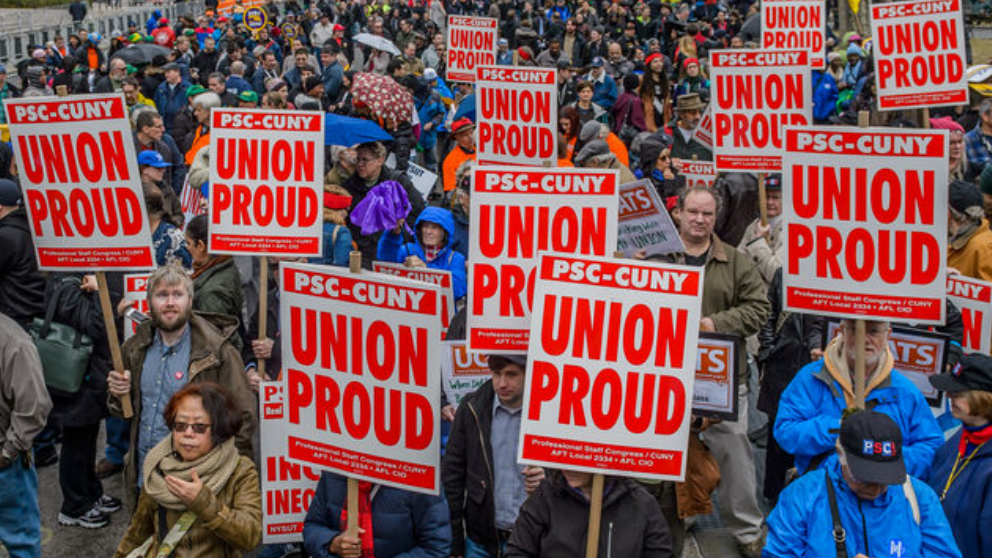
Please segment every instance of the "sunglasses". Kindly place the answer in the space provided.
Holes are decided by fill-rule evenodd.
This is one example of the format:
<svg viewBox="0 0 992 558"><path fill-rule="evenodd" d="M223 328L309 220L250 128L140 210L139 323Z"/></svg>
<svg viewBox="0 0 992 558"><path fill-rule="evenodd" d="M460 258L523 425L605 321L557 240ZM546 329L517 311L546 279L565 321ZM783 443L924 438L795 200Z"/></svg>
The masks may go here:
<svg viewBox="0 0 992 558"><path fill-rule="evenodd" d="M208 430L211 425L202 423L191 423L177 422L173 424L172 430L177 433L182 433L186 431L189 427L192 427L193 431L198 434L204 434Z"/></svg>

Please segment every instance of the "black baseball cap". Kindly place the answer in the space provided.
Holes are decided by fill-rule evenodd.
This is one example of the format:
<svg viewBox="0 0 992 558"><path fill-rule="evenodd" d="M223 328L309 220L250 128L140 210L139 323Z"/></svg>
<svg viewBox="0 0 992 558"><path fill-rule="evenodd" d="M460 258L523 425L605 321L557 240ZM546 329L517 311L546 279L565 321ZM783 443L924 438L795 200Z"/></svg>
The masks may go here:
<svg viewBox="0 0 992 558"><path fill-rule="evenodd" d="M902 454L902 434L898 426L892 418L885 414L864 409L849 415L841 422L840 441L845 450L847 463L854 477L862 482L890 485L902 484L907 476Z"/></svg>
<svg viewBox="0 0 992 558"><path fill-rule="evenodd" d="M767 175L765 179L765 186L766 190L776 190L780 191L782 187L782 175L779 173L773 173Z"/></svg>
<svg viewBox="0 0 992 558"><path fill-rule="evenodd" d="M931 383L937 390L953 393L974 390L987 391L992 392L992 356L978 353L971 353L963 356L951 372L928 377Z"/></svg>

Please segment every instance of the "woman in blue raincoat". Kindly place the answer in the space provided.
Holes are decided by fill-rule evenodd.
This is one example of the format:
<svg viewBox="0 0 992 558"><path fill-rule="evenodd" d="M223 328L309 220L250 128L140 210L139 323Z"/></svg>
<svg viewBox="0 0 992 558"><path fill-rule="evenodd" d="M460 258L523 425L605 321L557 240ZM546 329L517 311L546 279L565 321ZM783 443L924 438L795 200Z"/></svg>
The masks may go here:
<svg viewBox="0 0 992 558"><path fill-rule="evenodd" d="M456 301L466 296L466 268L464 256L451 247L455 227L453 216L449 210L437 207L428 207L419 216L414 226L416 242L404 242L401 227L384 233L379 240L377 255L378 260L450 271L452 275L453 294Z"/></svg>

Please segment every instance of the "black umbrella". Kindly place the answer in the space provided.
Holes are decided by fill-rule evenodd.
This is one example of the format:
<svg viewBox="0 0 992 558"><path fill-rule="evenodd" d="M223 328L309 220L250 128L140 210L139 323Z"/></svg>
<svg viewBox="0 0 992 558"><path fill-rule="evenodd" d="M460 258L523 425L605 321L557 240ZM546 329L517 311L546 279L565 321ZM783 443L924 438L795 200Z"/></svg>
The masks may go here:
<svg viewBox="0 0 992 558"><path fill-rule="evenodd" d="M135 66L150 64L155 57L160 55L164 57L168 55L171 51L167 48L159 45L148 43L139 43L130 45L116 51L111 58L118 58L122 60L126 63Z"/></svg>

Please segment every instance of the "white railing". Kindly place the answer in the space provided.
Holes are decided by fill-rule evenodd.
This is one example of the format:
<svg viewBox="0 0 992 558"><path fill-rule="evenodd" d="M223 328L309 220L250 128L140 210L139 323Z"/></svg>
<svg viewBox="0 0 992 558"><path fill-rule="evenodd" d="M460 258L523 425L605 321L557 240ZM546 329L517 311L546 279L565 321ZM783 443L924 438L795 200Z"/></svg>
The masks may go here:
<svg viewBox="0 0 992 558"><path fill-rule="evenodd" d="M121 9L108 7L106 2L98 2L91 6L86 18L79 24L73 22L65 6L52 9L19 10L15 13L9 12L2 17L3 21L0 25L0 63L10 66L30 55L29 45L43 45L58 35L66 37L77 32L79 28L84 28L91 32L96 31L106 38L115 30L126 31L129 19L137 24L141 32L145 33L145 22L157 8L172 21L183 15L196 16L203 12L203 3L199 0L178 3L166 2L159 3L139 0L123 0Z"/></svg>

